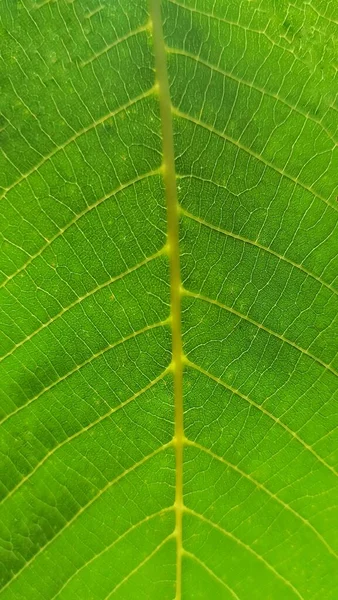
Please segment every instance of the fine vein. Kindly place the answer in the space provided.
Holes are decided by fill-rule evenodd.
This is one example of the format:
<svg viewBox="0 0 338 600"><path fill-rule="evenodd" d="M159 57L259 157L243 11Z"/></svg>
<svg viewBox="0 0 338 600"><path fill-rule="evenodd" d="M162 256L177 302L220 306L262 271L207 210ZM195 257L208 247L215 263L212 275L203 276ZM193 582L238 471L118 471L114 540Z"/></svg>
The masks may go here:
<svg viewBox="0 0 338 600"><path fill-rule="evenodd" d="M179 209L177 197L172 119L172 107L169 88L166 60L166 55L162 25L160 0L150 0L150 10L152 25L156 73L162 128L163 160L163 172L167 209L167 240L170 265L171 315L172 341L172 365L174 380L175 430L176 466L176 490L175 497L176 533L176 600L181 600L182 529L183 495L183 445L184 441L183 418L182 382L183 364L181 322L181 290L179 248Z"/></svg>

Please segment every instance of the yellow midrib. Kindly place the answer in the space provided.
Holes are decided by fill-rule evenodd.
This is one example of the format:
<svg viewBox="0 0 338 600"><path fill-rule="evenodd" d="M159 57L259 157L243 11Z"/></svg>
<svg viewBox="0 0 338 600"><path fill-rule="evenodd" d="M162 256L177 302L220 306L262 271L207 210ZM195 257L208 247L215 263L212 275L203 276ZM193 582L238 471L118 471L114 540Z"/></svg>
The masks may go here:
<svg viewBox="0 0 338 600"><path fill-rule="evenodd" d="M184 440L183 417L183 403L182 384L183 360L181 326L181 289L179 243L179 208L177 196L172 119L172 108L169 87L166 60L166 54L163 34L161 12L161 0L150 0L150 11L152 26L156 73L162 129L163 161L162 166L167 208L167 242L170 265L171 322L172 336L172 366L174 382L175 432L176 470L175 512L176 518L176 600L181 600L182 540L183 484L183 446Z"/></svg>

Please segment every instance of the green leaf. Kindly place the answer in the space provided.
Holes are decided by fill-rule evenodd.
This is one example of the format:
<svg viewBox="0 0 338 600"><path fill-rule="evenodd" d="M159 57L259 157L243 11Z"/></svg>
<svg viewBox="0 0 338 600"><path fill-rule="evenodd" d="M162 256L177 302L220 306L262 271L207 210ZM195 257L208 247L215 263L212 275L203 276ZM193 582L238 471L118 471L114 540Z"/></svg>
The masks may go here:
<svg viewBox="0 0 338 600"><path fill-rule="evenodd" d="M337 140L336 9L333 2L294 0L162 0L100 0L1 0L1 126L0 205L1 441L1 600L215 600L333 600L338 597L337 280Z"/></svg>

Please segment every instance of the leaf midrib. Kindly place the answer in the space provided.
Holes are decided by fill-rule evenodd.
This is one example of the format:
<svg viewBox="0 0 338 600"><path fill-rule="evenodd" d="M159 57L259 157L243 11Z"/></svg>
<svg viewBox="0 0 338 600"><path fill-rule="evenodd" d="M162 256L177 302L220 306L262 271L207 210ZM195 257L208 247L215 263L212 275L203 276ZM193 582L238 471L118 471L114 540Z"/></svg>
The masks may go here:
<svg viewBox="0 0 338 600"><path fill-rule="evenodd" d="M172 336L172 368L174 384L174 421L175 425L174 438L176 461L175 492L175 525L176 547L176 600L181 600L182 590L182 526L183 504L183 457L184 435L183 412L183 352L181 314L181 283L179 237L179 206L177 198L177 181L176 177L172 115L172 105L168 77L166 52L162 25L161 4L160 0L150 0L150 17L152 25L156 80L157 80L162 133L163 160L162 168L167 210L167 245L170 269L170 317Z"/></svg>

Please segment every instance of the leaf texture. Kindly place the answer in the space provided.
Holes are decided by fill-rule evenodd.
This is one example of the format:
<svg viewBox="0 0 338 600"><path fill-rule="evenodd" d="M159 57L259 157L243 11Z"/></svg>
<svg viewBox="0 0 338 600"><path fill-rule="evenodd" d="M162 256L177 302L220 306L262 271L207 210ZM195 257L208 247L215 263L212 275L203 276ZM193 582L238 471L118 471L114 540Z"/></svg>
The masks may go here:
<svg viewBox="0 0 338 600"><path fill-rule="evenodd" d="M335 66L337 10L333 2L250 0L162 0L69 0L1 0L1 143L0 192L1 453L1 600L191 600L335 600L338 594L337 286L337 79Z"/></svg>

